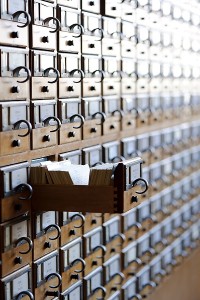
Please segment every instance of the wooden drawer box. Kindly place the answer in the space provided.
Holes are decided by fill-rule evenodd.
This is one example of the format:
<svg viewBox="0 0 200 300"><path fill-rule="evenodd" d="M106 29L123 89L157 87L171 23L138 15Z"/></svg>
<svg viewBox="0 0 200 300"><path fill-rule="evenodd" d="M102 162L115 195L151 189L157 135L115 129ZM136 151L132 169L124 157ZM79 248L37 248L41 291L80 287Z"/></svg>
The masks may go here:
<svg viewBox="0 0 200 300"><path fill-rule="evenodd" d="M141 176L141 166L142 162L141 158L137 158L130 160L121 162L116 165L114 173L114 182L113 186L97 186L75 185L71 186L63 185L33 185L32 211L54 210L59 211L75 211L88 212L111 213L122 213L136 206L138 201L137 194L143 194L148 189L148 183ZM144 187L139 187L137 183L142 182L144 183ZM67 201L67 199L77 199L74 201ZM54 201L56 196L56 202Z"/></svg>

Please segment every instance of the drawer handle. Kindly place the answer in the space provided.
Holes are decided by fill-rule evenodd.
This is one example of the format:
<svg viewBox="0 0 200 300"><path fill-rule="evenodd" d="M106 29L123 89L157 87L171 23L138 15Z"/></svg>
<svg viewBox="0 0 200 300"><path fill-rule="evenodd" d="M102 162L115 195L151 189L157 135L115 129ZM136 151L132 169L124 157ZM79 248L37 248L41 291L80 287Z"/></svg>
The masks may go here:
<svg viewBox="0 0 200 300"><path fill-rule="evenodd" d="M121 37L123 37L122 33L119 31L115 31L111 33L111 36L114 36L115 35L120 38Z"/></svg>
<svg viewBox="0 0 200 300"><path fill-rule="evenodd" d="M33 244L32 240L28 237L22 237L18 239L15 244L15 247L18 247L21 242L24 241L28 243L29 247L27 251L19 251L20 254L25 254L29 253L32 249L33 248Z"/></svg>
<svg viewBox="0 0 200 300"><path fill-rule="evenodd" d="M97 32L97 29L100 33L100 39L95 40L97 41L101 41L103 38L103 29L99 28L96 28L91 31L94 35L96 30Z"/></svg>
<svg viewBox="0 0 200 300"><path fill-rule="evenodd" d="M18 300L22 299L23 296L28 296L30 300L34 300L34 298L33 294L29 291L24 291L20 292L16 297L16 300Z"/></svg>
<svg viewBox="0 0 200 300"><path fill-rule="evenodd" d="M19 83L23 83L27 82L30 78L31 77L31 73L29 69L25 66L18 66L20 67L16 67L13 71L13 77L19 77L19 72L24 69L27 74L27 78L26 76L25 80L19 81L18 79L17 82Z"/></svg>
<svg viewBox="0 0 200 300"><path fill-rule="evenodd" d="M144 190L140 192L138 191L137 191L134 193L140 194L144 194L148 189L148 183L145 179L141 178L138 178L132 182L132 187L134 187L137 183L141 181L142 182L144 182L145 186Z"/></svg>
<svg viewBox="0 0 200 300"><path fill-rule="evenodd" d="M152 281L150 281L150 282L146 284L142 287L143 289L147 287L155 288L156 287L156 283Z"/></svg>
<svg viewBox="0 0 200 300"><path fill-rule="evenodd" d="M19 140L13 140L12 143L12 147L20 147L21 145L21 141Z"/></svg>
<svg viewBox="0 0 200 300"><path fill-rule="evenodd" d="M44 70L44 76L47 77L49 76L49 73L51 70L55 72L54 73L56 74L56 79L52 81L48 81L48 83L54 83L58 82L60 75L59 71L55 68L54 67L50 67Z"/></svg>
<svg viewBox="0 0 200 300"><path fill-rule="evenodd" d="M120 121L121 121L124 115L124 113L121 109L117 109L112 112L112 116L113 116L117 113L121 114L120 115Z"/></svg>
<svg viewBox="0 0 200 300"><path fill-rule="evenodd" d="M104 299L106 295L106 288L102 286L100 286L96 288L93 290L93 293L95 293L100 290L101 290L103 294L103 298L95 298L98 300L104 300Z"/></svg>
<svg viewBox="0 0 200 300"><path fill-rule="evenodd" d="M125 159L123 156L119 155L117 157L116 155L113 159L112 157L112 161L113 163L118 162L124 161Z"/></svg>
<svg viewBox="0 0 200 300"><path fill-rule="evenodd" d="M99 161L95 163L91 166L93 167L104 164L102 161Z"/></svg>
<svg viewBox="0 0 200 300"><path fill-rule="evenodd" d="M96 246L93 250L92 248L93 252L94 252L98 250L98 249L102 249L102 251L103 255L101 256L96 256L97 260L99 258L103 258L103 257L106 253L107 250L106 246L102 245L100 245Z"/></svg>
<svg viewBox="0 0 200 300"><path fill-rule="evenodd" d="M77 38L78 38L82 35L84 34L84 30L83 26L77 23L73 24L68 28L71 30L72 30L76 27L78 27L78 28L80 32L81 33L72 37Z"/></svg>
<svg viewBox="0 0 200 300"><path fill-rule="evenodd" d="M80 80L76 81L72 81L75 83L80 83L83 79L85 75L83 71L80 69L75 69L70 72L70 76L71 76L75 75L73 74L77 72L79 75L80 73L80 78L81 76Z"/></svg>
<svg viewBox="0 0 200 300"><path fill-rule="evenodd" d="M99 115L101 116L101 122L100 123L96 123L96 125L101 125L105 122L106 116L106 114L102 112L97 112L93 114L92 117L94 120L96 116Z"/></svg>
<svg viewBox="0 0 200 300"><path fill-rule="evenodd" d="M142 228L142 227L141 223L137 222L136 221L133 225L132 223L132 227L135 227L139 230L143 229Z"/></svg>
<svg viewBox="0 0 200 300"><path fill-rule="evenodd" d="M135 297L134 298L138 300L142 300L142 296L138 294L137 294L133 296Z"/></svg>
<svg viewBox="0 0 200 300"><path fill-rule="evenodd" d="M104 79L104 72L103 71L98 69L98 70L93 71L92 73L93 77L98 71L101 75L101 77L100 81L95 81L98 83L103 81Z"/></svg>
<svg viewBox="0 0 200 300"><path fill-rule="evenodd" d="M124 274L121 272L116 272L118 273L114 274L114 278L115 276L119 276L121 279L122 280L118 283L115 284L117 285L121 285L123 281L125 278Z"/></svg>
<svg viewBox="0 0 200 300"><path fill-rule="evenodd" d="M44 229L45 235L50 228L55 228L57 231L57 235L53 237L49 237L49 240L55 240L59 238L61 234L61 230L59 226L56 224L52 224L48 226Z"/></svg>
<svg viewBox="0 0 200 300"><path fill-rule="evenodd" d="M44 126L49 126L50 119L51 120L53 120L57 122L57 128L54 130L49 131L51 132L55 132L59 130L61 126L61 124L60 120L56 117L53 116L51 117L46 118L43 122Z"/></svg>
<svg viewBox="0 0 200 300"><path fill-rule="evenodd" d="M53 33L60 31L58 30L60 30L60 26L61 26L60 22L57 18L53 17L49 17L43 20L43 25L48 26L50 21L53 20L56 22L56 29L48 32Z"/></svg>
<svg viewBox="0 0 200 300"><path fill-rule="evenodd" d="M61 285L62 281L62 279L60 275L61 274L55 273L51 273L47 275L45 279L46 281L46 282L50 279L55 276L55 278L56 276L58 280L58 284L54 286L49 285L51 286L48 287L53 288L57 288Z"/></svg>
<svg viewBox="0 0 200 300"><path fill-rule="evenodd" d="M13 16L13 20L18 21L20 15L23 14L25 15L27 21L26 22L26 23L20 26L21 25L18 25L16 26L22 28L28 26L31 22L31 18L29 14L25 11L23 11L19 10L21 11L17 11L11 16Z"/></svg>
<svg viewBox="0 0 200 300"><path fill-rule="evenodd" d="M149 220L153 222L153 224L157 224L158 222L155 216L147 216L146 219L145 217L143 221L145 221Z"/></svg>
<svg viewBox="0 0 200 300"><path fill-rule="evenodd" d="M17 197L21 200L27 200L31 199L33 193L33 189L32 188L29 184L26 183L22 183L15 187L14 191L17 193L19 192L21 193L25 190L26 190L30 193L25 197L21 197L23 196Z"/></svg>
<svg viewBox="0 0 200 300"><path fill-rule="evenodd" d="M28 130L24 135L20 134L18 134L19 137L23 137L27 136L31 133L32 129L32 126L30 122L26 120L20 120L18 121L13 124L13 128L14 130L19 129L20 129L20 125L23 123L25 123L27 126Z"/></svg>
<svg viewBox="0 0 200 300"><path fill-rule="evenodd" d="M132 261L137 264L139 266L143 265L142 264L142 263L141 259L137 258Z"/></svg>
<svg viewBox="0 0 200 300"><path fill-rule="evenodd" d="M121 77L119 78L122 79L122 72L120 71L115 71L110 74L113 76Z"/></svg>
<svg viewBox="0 0 200 300"><path fill-rule="evenodd" d="M15 31L11 32L11 38L19 38L19 32L18 31Z"/></svg>
<svg viewBox="0 0 200 300"><path fill-rule="evenodd" d="M85 121L83 116L79 114L75 114L70 117L70 122L73 123L75 118L78 117L80 120L80 125L78 126L73 126L73 128L78 129L82 127L84 123L84 121Z"/></svg>
<svg viewBox="0 0 200 300"><path fill-rule="evenodd" d="M81 220L81 225L77 226L74 226L74 228L79 228L83 227L83 226L85 222L85 218L82 214L76 213L78 214L75 214L70 218L72 222L74 219L74 218L79 217Z"/></svg>
<svg viewBox="0 0 200 300"><path fill-rule="evenodd" d="M156 252L153 248L149 248L149 249L143 252L142 255L144 255L148 254L152 255L152 256L156 254Z"/></svg>
<svg viewBox="0 0 200 300"><path fill-rule="evenodd" d="M113 239L117 237L120 237L121 239L121 244L119 244L120 247L123 243L124 241L125 243L126 238L124 234L120 233L119 233L115 235L114 234Z"/></svg>
<svg viewBox="0 0 200 300"><path fill-rule="evenodd" d="M79 258L75 259L75 260L71 262L70 267L73 267L76 263L81 262L82 266L83 267L79 270L74 270L74 272L79 273L83 272L86 266L86 265L85 261L81 258Z"/></svg>

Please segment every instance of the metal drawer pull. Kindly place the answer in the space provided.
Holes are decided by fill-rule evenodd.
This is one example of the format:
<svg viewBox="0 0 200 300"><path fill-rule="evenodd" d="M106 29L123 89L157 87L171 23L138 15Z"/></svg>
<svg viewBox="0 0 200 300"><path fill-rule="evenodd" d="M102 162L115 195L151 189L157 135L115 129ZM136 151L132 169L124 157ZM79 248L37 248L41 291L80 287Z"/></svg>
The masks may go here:
<svg viewBox="0 0 200 300"><path fill-rule="evenodd" d="M115 71L110 74L114 76L117 75L117 78L119 76L121 80L122 78L122 72L120 71Z"/></svg>
<svg viewBox="0 0 200 300"><path fill-rule="evenodd" d="M135 297L134 298L138 300L142 300L142 296L138 294L137 294L133 296Z"/></svg>
<svg viewBox="0 0 200 300"><path fill-rule="evenodd" d="M143 289L147 287L155 288L156 287L156 283L152 281L150 281L150 282L144 285L143 288Z"/></svg>
<svg viewBox="0 0 200 300"><path fill-rule="evenodd" d="M114 156L116 157L112 158L112 162L114 163L118 162L125 161L125 158L121 155L117 155L119 156Z"/></svg>
<svg viewBox="0 0 200 300"><path fill-rule="evenodd" d="M27 136L31 133L32 127L31 123L29 121L25 120L20 120L16 122L13 124L13 129L15 130L20 129L20 127L21 123L25 123L26 124L28 129L27 133L23 134L25 135L19 134L18 135L19 137L23 137Z"/></svg>
<svg viewBox="0 0 200 300"><path fill-rule="evenodd" d="M21 200L27 200L31 199L33 193L33 189L32 188L29 184L25 183L22 183L15 187L14 191L17 193L19 192L21 193L25 190L26 190L30 193L26 196L28 197L21 197L23 196L17 197Z"/></svg>
<svg viewBox="0 0 200 300"><path fill-rule="evenodd" d="M73 74L76 73L76 72L80 74L80 78L81 77L79 81L72 81L75 83L80 83L83 79L85 75L83 71L80 69L75 69L70 72L70 76L71 76L75 75Z"/></svg>
<svg viewBox="0 0 200 300"><path fill-rule="evenodd" d="M78 129L82 127L84 123L84 117L81 115L79 114L75 114L70 117L70 122L74 122L74 120L77 116L80 120L80 125L78 126L73 126L73 128Z"/></svg>
<svg viewBox="0 0 200 300"><path fill-rule="evenodd" d="M121 279L122 280L118 283L115 284L120 285L121 285L124 279L125 279L125 275L121 272L116 273L114 276L119 276Z"/></svg>
<svg viewBox="0 0 200 300"><path fill-rule="evenodd" d="M31 16L25 11L18 11L14 13L13 14L13 20L18 21L20 15L23 14L24 14L27 20L26 23L20 26L21 25L18 25L16 26L22 28L28 26L31 22Z"/></svg>
<svg viewBox="0 0 200 300"><path fill-rule="evenodd" d="M140 194L144 194L148 189L148 183L145 179L141 178L138 178L132 182L132 187L133 187L140 181L144 182L145 186L144 190L140 192L136 191L135 193Z"/></svg>
<svg viewBox="0 0 200 300"><path fill-rule="evenodd" d="M74 272L79 273L83 272L86 266L86 265L85 261L81 258L78 258L76 259L72 262L71 262L70 266L73 267L76 263L81 262L82 266L83 267L79 270L74 270Z"/></svg>
<svg viewBox="0 0 200 300"><path fill-rule="evenodd" d="M93 119L98 115L102 116L101 117L101 123L96 123L96 125L102 125L105 121L106 117L105 113L101 112L97 112L93 114L92 117Z"/></svg>
<svg viewBox="0 0 200 300"><path fill-rule="evenodd" d="M44 124L44 126L48 126L50 121L51 120L55 120L57 123L57 128L54 130L49 131L51 132L55 132L59 130L61 126L61 124L60 120L56 117L53 116L51 117L46 118L43 122Z"/></svg>
<svg viewBox="0 0 200 300"><path fill-rule="evenodd" d="M119 244L120 247L123 243L124 241L125 243L126 238L124 234L120 233L117 234L113 236L113 238L120 237L121 239L121 244Z"/></svg>
<svg viewBox="0 0 200 300"><path fill-rule="evenodd" d="M30 252L33 248L33 244L32 240L28 237L23 237L19 238L16 242L15 246L16 246L17 248L22 241L26 241L28 243L29 247L27 251L19 251L20 254L26 254Z"/></svg>
<svg viewBox="0 0 200 300"><path fill-rule="evenodd" d="M122 110L118 109L117 109L113 111L112 114L113 116L117 113L121 114L120 115L120 121L121 121L124 115L124 112Z"/></svg>
<svg viewBox="0 0 200 300"><path fill-rule="evenodd" d="M26 79L25 79L21 81L17 80L18 83L23 83L27 82L30 78L31 77L31 73L29 69L25 66L20 66L16 67L13 71L13 77L19 77L19 73L23 68L27 74L27 75Z"/></svg>
<svg viewBox="0 0 200 300"><path fill-rule="evenodd" d="M98 300L104 300L104 299L106 295L106 288L102 287L104 286L100 286L96 288L93 290L93 293L95 293L100 290L103 292L103 298L95 298Z"/></svg>
<svg viewBox="0 0 200 300"><path fill-rule="evenodd" d="M54 33L59 31L61 26L60 23L60 22L57 18L53 17L49 17L43 20L43 25L48 26L50 21L53 20L56 22L56 29L48 32L53 33Z"/></svg>
<svg viewBox="0 0 200 300"><path fill-rule="evenodd" d="M85 222L85 217L81 214L77 214L79 213L75 214L71 217L71 221L73 221L75 217L79 217L81 220L81 225L77 226L74 226L74 228L79 228L83 227L83 226Z"/></svg>
<svg viewBox="0 0 200 300"><path fill-rule="evenodd" d="M16 297L16 300L19 300L23 298L24 295L25 297L25 295L29 297L30 300L34 300L34 298L33 294L29 291L24 291L20 292Z"/></svg>
<svg viewBox="0 0 200 300"><path fill-rule="evenodd" d="M84 30L83 26L77 23L72 25L68 28L71 30L72 30L76 27L78 27L80 31L80 34L79 34L75 36L72 37L77 38L78 38L82 35L84 34Z"/></svg>
<svg viewBox="0 0 200 300"><path fill-rule="evenodd" d="M96 246L93 250L92 248L93 252L94 252L98 250L98 249L102 249L102 251L103 255L101 256L96 256L96 258L103 258L103 257L106 253L107 249L106 246L103 245L100 245Z"/></svg>
<svg viewBox="0 0 200 300"><path fill-rule="evenodd" d="M44 229L45 235L49 229L53 227L54 228L57 230L57 235L54 237L49 237L49 240L55 240L59 238L61 234L61 230L59 226L55 224L52 224L48 226Z"/></svg>
<svg viewBox="0 0 200 300"><path fill-rule="evenodd" d="M45 279L46 281L47 282L50 278L54 276L58 278L58 284L55 286L48 286L51 288L57 288L61 285L62 281L62 279L60 275L61 274L55 273L49 273L51 274L47 275Z"/></svg>
<svg viewBox="0 0 200 300"><path fill-rule="evenodd" d="M95 163L91 166L93 167L104 164L102 161L99 161Z"/></svg>
<svg viewBox="0 0 200 300"><path fill-rule="evenodd" d="M101 41L103 38L103 29L99 28L96 28L91 31L94 35L96 30L97 31L98 30L101 34L100 35L100 39L95 40L97 41Z"/></svg>
<svg viewBox="0 0 200 300"><path fill-rule="evenodd" d="M102 82L104 78L104 72L101 70L98 69L94 71L93 70L92 75L95 75L96 72L99 72L101 74L101 78L99 82L98 80L97 83L100 82Z"/></svg>
<svg viewBox="0 0 200 300"><path fill-rule="evenodd" d="M49 73L51 70L55 72L54 73L56 74L56 79L52 81L48 81L48 83L54 83L58 82L60 75L59 71L53 67L50 67L44 70L44 75L45 77L49 77Z"/></svg>

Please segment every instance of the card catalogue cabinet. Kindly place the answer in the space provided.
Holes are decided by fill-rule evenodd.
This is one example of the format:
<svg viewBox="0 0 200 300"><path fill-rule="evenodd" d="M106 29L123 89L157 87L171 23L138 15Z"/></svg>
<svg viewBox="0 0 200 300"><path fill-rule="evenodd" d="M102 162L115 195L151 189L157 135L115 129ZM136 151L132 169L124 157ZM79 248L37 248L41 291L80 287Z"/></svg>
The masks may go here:
<svg viewBox="0 0 200 300"><path fill-rule="evenodd" d="M178 300L198 299L200 293L197 281L189 279L198 277L200 226L199 218L200 214L200 92L199 88L200 72L200 5L198 1L146 0L125 0L119 1L101 0L0 0L0 228L0 283L2 300L37 299L83 300L88 299L123 300L138 299L159 300L168 297ZM73 185L38 182L31 182L31 169L46 166L51 162L71 163L71 167L84 165L91 169L100 168L107 164L115 166L109 185Z"/></svg>

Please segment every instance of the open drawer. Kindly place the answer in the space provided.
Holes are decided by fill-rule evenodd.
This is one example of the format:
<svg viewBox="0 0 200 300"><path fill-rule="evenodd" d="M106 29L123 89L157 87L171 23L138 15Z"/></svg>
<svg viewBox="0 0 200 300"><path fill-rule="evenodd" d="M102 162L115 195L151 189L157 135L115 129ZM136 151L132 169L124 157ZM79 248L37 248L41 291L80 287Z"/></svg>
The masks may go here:
<svg viewBox="0 0 200 300"><path fill-rule="evenodd" d="M113 186L108 186L104 185L100 186L78 185L71 185L43 184L33 185L32 210L35 211L69 211L74 212L72 211L107 213L123 213L138 205L138 195L146 192L148 188L148 182L142 178L142 159L137 157L133 159L127 160L114 164L113 181Z"/></svg>

